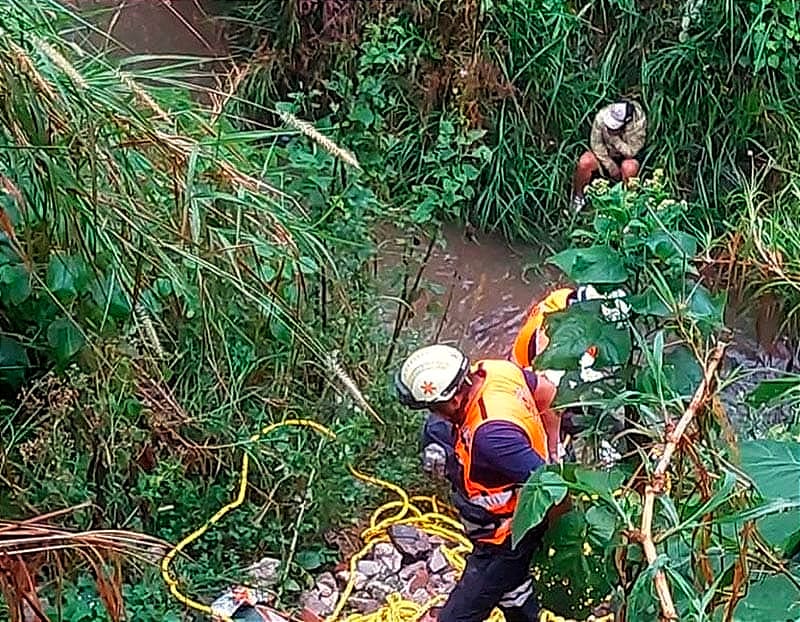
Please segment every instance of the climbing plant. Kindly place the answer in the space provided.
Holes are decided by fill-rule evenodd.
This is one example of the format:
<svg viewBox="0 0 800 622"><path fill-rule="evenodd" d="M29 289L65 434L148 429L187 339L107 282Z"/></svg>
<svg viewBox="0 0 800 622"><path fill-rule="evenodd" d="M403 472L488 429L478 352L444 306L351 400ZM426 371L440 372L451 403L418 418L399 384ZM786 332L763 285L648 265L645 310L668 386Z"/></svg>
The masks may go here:
<svg viewBox="0 0 800 622"><path fill-rule="evenodd" d="M687 204L671 199L659 170L650 179L627 189L598 182L591 187L592 216L574 232L572 246L548 259L578 286L594 286L598 296L548 316L545 327L552 344L535 360L535 367L558 379L557 406L578 411L585 430L579 436L597 450L584 456L584 464L564 463L535 473L525 486L514 522L515 540L544 518L549 508L569 498L573 507L548 533L537 562L544 600L553 608L566 607L569 613L584 613L609 593L626 611L626 620L650 620L679 614L681 620L749 620L756 609L762 619L786 619L786 604L800 600L800 567L791 560L798 548L800 495L796 480L800 444L793 441L751 441L738 444L720 401L715 397L713 377L723 349L725 295L712 293L702 279L704 236L686 222ZM775 590L776 600L765 600L765 590Z"/></svg>

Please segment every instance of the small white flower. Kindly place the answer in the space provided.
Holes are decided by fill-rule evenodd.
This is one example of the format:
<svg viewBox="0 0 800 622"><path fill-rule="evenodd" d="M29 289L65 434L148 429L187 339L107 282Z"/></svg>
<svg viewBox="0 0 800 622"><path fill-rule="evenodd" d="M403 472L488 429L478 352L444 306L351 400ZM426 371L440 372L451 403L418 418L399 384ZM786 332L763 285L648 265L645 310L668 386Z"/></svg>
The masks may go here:
<svg viewBox="0 0 800 622"><path fill-rule="evenodd" d="M606 376L601 372L587 367L582 369L580 373L580 378L585 382L594 382L602 379Z"/></svg>
<svg viewBox="0 0 800 622"><path fill-rule="evenodd" d="M589 352L584 352L582 356L580 357L579 362L581 368L588 368L592 366L596 361L596 357Z"/></svg>

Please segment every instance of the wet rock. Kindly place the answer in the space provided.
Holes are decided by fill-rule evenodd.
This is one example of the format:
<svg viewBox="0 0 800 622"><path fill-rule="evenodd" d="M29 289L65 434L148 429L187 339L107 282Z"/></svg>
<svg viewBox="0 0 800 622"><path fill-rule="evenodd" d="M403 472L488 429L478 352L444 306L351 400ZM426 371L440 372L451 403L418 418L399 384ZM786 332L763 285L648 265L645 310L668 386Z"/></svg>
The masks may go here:
<svg viewBox="0 0 800 622"><path fill-rule="evenodd" d="M420 605L426 603L431 597L428 591L423 588L421 588L414 591L411 596L411 600Z"/></svg>
<svg viewBox="0 0 800 622"><path fill-rule="evenodd" d="M245 572L259 585L263 587L277 584L280 577L280 573L281 561L277 559L269 557L265 557L246 568Z"/></svg>
<svg viewBox="0 0 800 622"><path fill-rule="evenodd" d="M403 556L403 558L409 561L415 561L420 560L428 556L432 548L429 537L425 533L410 525L394 525L389 530L389 536L394 546Z"/></svg>
<svg viewBox="0 0 800 622"><path fill-rule="evenodd" d="M337 585L335 577L329 572L325 572L318 577L316 583L316 588L320 596L324 597L328 597L337 591Z"/></svg>
<svg viewBox="0 0 800 622"><path fill-rule="evenodd" d="M348 604L359 613L366 614L376 611L382 606L382 603L376 599L365 596L354 596L349 599Z"/></svg>
<svg viewBox="0 0 800 622"><path fill-rule="evenodd" d="M332 593L326 596L320 595L319 600L324 606L327 612L326 615L334 610L338 602L340 596L338 591L333 591Z"/></svg>
<svg viewBox="0 0 800 622"><path fill-rule="evenodd" d="M363 573L356 570L355 575L354 587L357 591L361 589L367 584L367 576ZM349 570L342 570L336 574L336 578L342 586L346 586L348 583L350 578L350 574Z"/></svg>
<svg viewBox="0 0 800 622"><path fill-rule="evenodd" d="M398 574L399 578L403 581L406 582L413 578L419 569L427 569L427 565L425 561L420 561L409 565L402 568Z"/></svg>
<svg viewBox="0 0 800 622"><path fill-rule="evenodd" d="M429 579L429 575L427 568L423 567L418 569L408 582L406 590L407 594L413 594L418 590L423 588L428 585Z"/></svg>
<svg viewBox="0 0 800 622"><path fill-rule="evenodd" d="M382 542L375 545L373 552L373 559L383 564L390 572L395 573L399 571L402 566L403 556L391 543Z"/></svg>
<svg viewBox="0 0 800 622"><path fill-rule="evenodd" d="M370 584L367 589L370 595L374 598L382 602L386 601L389 595L398 592L397 588L393 585L387 582L375 581Z"/></svg>
<svg viewBox="0 0 800 622"><path fill-rule="evenodd" d="M457 573L453 570L442 574L442 578L445 584L449 584L454 586L458 580Z"/></svg>
<svg viewBox="0 0 800 622"><path fill-rule="evenodd" d="M449 564L442 550L441 545L434 550L427 563L427 565L431 573L438 573L443 571L449 567Z"/></svg>
<svg viewBox="0 0 800 622"><path fill-rule="evenodd" d="M317 622L318 619L323 619L332 612L336 602L330 605L330 596L325 602L316 593L307 593L301 600L301 603L304 607L302 614L304 621L309 622Z"/></svg>
<svg viewBox="0 0 800 622"><path fill-rule="evenodd" d="M357 564L357 571L361 573L367 578L371 578L379 575L382 569L382 565L379 561L367 560L360 560Z"/></svg>

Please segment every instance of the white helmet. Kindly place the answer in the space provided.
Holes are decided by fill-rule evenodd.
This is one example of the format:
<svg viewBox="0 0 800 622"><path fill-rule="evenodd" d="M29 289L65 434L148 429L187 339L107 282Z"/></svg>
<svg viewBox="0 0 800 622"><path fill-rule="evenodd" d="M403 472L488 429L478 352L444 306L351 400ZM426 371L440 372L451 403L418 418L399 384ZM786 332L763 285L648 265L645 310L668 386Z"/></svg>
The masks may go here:
<svg viewBox="0 0 800 622"><path fill-rule="evenodd" d="M413 409L422 409L433 404L446 402L452 398L460 387L469 369L469 360L460 350L449 346L437 344L421 348L413 352L405 361L395 377L395 384L401 403Z"/></svg>

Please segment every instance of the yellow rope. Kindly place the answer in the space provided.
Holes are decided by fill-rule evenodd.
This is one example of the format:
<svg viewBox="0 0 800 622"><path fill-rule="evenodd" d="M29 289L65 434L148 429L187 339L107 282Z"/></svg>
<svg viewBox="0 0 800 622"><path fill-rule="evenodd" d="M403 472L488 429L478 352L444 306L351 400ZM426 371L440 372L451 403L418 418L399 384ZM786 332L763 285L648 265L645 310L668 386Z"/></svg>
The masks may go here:
<svg viewBox="0 0 800 622"><path fill-rule="evenodd" d="M465 556L472 550L472 543L465 537L462 525L446 513L454 514L453 510L433 497L421 496L410 497L401 487L381 479L367 475L348 465L349 472L360 481L392 491L400 498L382 505L372 513L368 527L360 534L364 544L361 550L352 556L349 563L349 580L327 622L413 622L420 619L426 612L444 602L445 595L436 595L422 605L405 599L398 593L389 595L386 604L377 611L367 614L352 614L342 619L341 615L355 587L357 564L371 551L375 544L389 541L388 531L391 526L403 524L412 525L431 536L437 536L443 540L442 551L447 560L457 573L462 572L466 563ZM244 502L248 480L249 459L246 452L243 457L238 493L235 499L224 506L199 528L188 535L172 548L161 561L162 577L174 597L187 607L225 622L232 622L230 617L215 613L211 607L190 598L178 590L178 580L171 574L170 566L176 555L204 534L226 514ZM330 429L314 421L305 419L289 419L266 427L249 439L252 443L281 427L293 426L310 428L322 435L334 440L336 436ZM547 610L542 610L539 622L571 622ZM494 609L488 622L503 622L504 618L500 610ZM599 618L589 618L597 622L613 622L613 614ZM430 506L430 511L423 511L421 504Z"/></svg>

